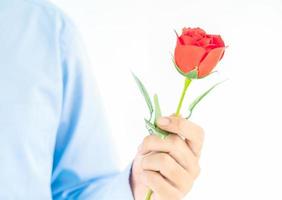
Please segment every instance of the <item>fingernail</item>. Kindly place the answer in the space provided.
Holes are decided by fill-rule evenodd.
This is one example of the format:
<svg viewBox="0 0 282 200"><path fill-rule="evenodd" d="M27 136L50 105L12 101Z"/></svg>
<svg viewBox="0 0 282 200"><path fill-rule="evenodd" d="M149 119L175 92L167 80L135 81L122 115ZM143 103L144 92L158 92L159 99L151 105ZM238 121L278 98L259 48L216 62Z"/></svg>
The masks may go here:
<svg viewBox="0 0 282 200"><path fill-rule="evenodd" d="M158 119L157 122L159 125L164 126L169 125L170 121L171 120L167 117L162 117Z"/></svg>

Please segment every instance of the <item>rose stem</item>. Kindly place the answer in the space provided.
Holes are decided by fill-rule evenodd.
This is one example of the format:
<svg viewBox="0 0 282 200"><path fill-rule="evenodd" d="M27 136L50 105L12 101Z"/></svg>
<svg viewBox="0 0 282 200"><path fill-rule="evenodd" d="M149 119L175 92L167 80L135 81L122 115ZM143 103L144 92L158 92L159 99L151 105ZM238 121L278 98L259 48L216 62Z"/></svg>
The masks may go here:
<svg viewBox="0 0 282 200"><path fill-rule="evenodd" d="M185 78L185 82L182 92L179 103L178 102L178 106L176 112L176 116L179 116L183 101L187 90L192 80L188 78Z"/></svg>
<svg viewBox="0 0 282 200"><path fill-rule="evenodd" d="M176 115L177 116L179 116L181 107L182 107L182 104L187 90L192 80L187 78L185 78L185 82L182 92L180 100L177 108ZM145 200L151 200L151 195L152 197L153 192L152 190L148 190L147 194L146 195Z"/></svg>
<svg viewBox="0 0 282 200"><path fill-rule="evenodd" d="M151 200L151 197L153 193L154 192L150 189L147 193L145 199L146 200Z"/></svg>

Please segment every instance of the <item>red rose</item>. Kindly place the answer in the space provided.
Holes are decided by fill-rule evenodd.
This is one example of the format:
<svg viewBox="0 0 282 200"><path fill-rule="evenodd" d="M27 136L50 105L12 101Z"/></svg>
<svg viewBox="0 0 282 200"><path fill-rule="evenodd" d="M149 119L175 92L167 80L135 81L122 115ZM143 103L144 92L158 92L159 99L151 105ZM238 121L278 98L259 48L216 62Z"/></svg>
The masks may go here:
<svg viewBox="0 0 282 200"><path fill-rule="evenodd" d="M177 42L174 55L175 63L177 67L184 75L196 70L197 74L197 78L201 78L209 74L214 68L217 64L222 58L226 47L220 35L212 35L208 34L203 30L199 28L183 28L181 36L177 36Z"/></svg>

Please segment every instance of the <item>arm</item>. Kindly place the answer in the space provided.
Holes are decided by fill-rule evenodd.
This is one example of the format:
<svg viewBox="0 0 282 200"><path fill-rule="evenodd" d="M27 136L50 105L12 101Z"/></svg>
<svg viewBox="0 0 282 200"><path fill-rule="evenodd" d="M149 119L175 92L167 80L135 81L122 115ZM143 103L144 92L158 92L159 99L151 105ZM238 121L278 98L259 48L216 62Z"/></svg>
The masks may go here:
<svg viewBox="0 0 282 200"><path fill-rule="evenodd" d="M124 172L119 173L116 163L116 157L112 142L109 137L109 131L99 93L93 79L85 53L79 40L77 31L70 21L66 18L62 28L60 41L61 49L61 64L63 72L63 98L60 123L58 128L53 162L52 185L53 198L58 199L133 199L129 183L129 179L131 167L129 166Z"/></svg>
<svg viewBox="0 0 282 200"><path fill-rule="evenodd" d="M155 200L174 199L181 199L190 191L193 184L199 173L199 158L200 152L203 142L203 130L197 125L180 117L169 117L170 124L158 124L159 127L172 133L166 140L162 140L152 135L145 138L139 149L133 165L132 176L130 177L131 169L130 165L122 174L118 172L115 161L115 155L113 146L110 140L102 105L100 101L99 94L91 76L86 59L79 42L76 37L75 28L69 24L66 24L62 33L62 65L64 73L64 98L60 125L57 135L57 142L54 157L54 161L52 183L53 199L79 199L86 200L91 199L108 200L112 199L123 200L129 200L133 199L133 194L135 200L143 200L148 187L153 190L153 196Z"/></svg>

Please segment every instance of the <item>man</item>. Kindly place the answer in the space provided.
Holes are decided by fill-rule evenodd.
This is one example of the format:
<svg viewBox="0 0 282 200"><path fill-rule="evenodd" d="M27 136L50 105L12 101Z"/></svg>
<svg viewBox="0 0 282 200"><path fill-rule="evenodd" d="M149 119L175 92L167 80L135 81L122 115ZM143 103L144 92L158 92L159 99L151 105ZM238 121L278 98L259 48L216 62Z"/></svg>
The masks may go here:
<svg viewBox="0 0 282 200"><path fill-rule="evenodd" d="M75 27L69 19L59 10L48 2L43 0L0 0L0 137L0 199L22 199L26 200L69 199L125 200L130 199L143 200L148 188L153 189L153 200L175 200L182 199L185 194L189 192L193 183L199 172L199 166L198 162L203 140L203 130L195 124L180 117L171 116L158 119L159 127L173 133L164 141L154 136L146 137L140 147L132 166L120 174L117 170L114 151L111 147L107 126L98 92L93 79Z"/></svg>

